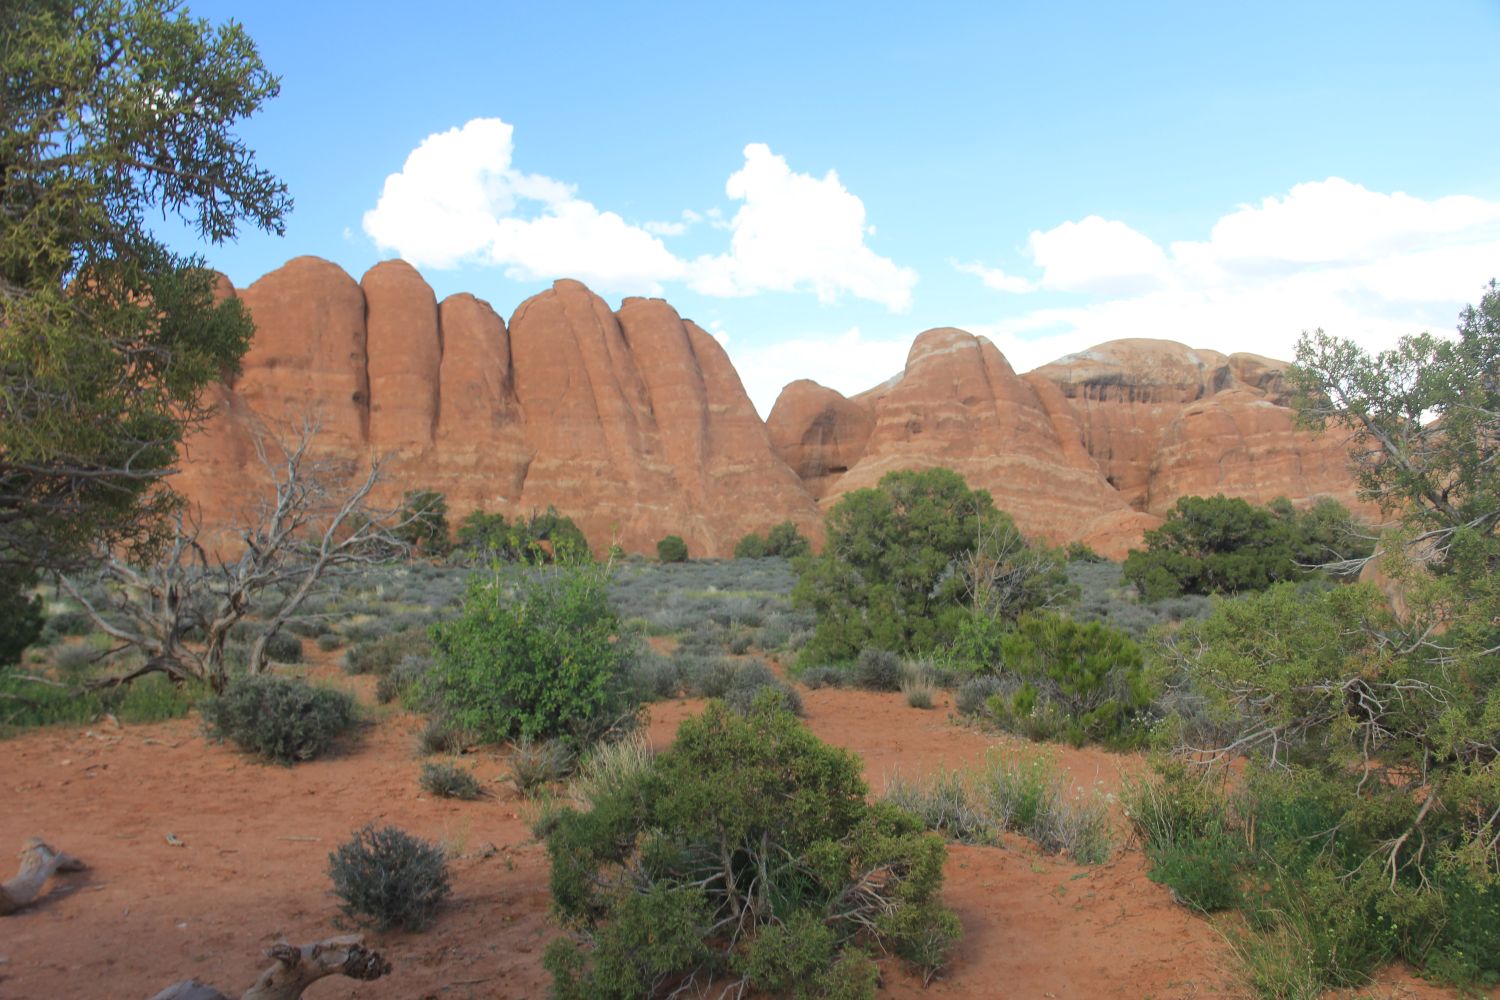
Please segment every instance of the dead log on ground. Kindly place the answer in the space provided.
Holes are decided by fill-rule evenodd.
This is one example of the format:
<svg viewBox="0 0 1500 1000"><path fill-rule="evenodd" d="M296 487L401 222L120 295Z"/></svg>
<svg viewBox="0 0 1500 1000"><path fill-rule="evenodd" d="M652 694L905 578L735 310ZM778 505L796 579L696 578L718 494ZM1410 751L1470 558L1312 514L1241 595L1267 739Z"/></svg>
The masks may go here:
<svg viewBox="0 0 1500 1000"><path fill-rule="evenodd" d="M335 937L300 947L283 943L275 945L266 953L273 963L242 996L240 1000L297 1000L312 983L327 976L340 975L363 981L374 980L390 972L392 966L379 953L365 948L360 934ZM194 979L173 985L154 996L151 1000L231 1000L225 994Z"/></svg>
<svg viewBox="0 0 1500 1000"><path fill-rule="evenodd" d="M81 871L86 867L80 860L70 855L55 851L39 839L32 838L23 848L20 854L20 867L16 876L0 885L0 916L10 915L35 901L41 894L46 883L54 874Z"/></svg>

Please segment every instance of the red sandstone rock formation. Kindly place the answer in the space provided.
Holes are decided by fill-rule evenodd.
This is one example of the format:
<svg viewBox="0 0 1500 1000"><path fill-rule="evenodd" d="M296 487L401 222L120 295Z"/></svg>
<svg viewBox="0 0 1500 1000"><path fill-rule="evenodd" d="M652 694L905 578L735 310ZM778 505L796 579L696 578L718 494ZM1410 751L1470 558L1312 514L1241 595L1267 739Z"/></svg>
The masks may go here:
<svg viewBox="0 0 1500 1000"><path fill-rule="evenodd" d="M774 456L765 430L720 344L659 300L628 299L617 314L579 283L565 280L521 305L509 327L485 302L464 294L437 303L420 274L402 261L378 263L358 284L329 262L300 257L239 293L257 322L256 338L237 379L213 392L221 413L188 441L177 486L201 507L212 534L240 524L260 478L251 429L258 420L285 426L312 414L321 422L317 451L343 474L353 474L374 455L386 458L389 477L380 499L393 504L407 488L444 492L453 522L477 507L514 516L552 505L576 519L597 549L616 541L632 551L650 551L666 533L684 536L694 556L728 555L739 536L790 519L810 535L818 533L818 509L793 472Z"/></svg>
<svg viewBox="0 0 1500 1000"><path fill-rule="evenodd" d="M991 495L1027 532L1057 542L1079 539L1117 558L1181 495L1223 492L1260 502L1276 497L1354 499L1341 440L1317 439L1292 427L1280 362L1248 354L1222 355L1163 341L1135 340L1104 344L1019 377L989 341L946 327L917 337L902 374L851 399L806 379L789 385L762 424L720 344L661 300L627 298L617 312L581 284L565 280L521 304L508 324L484 301L463 293L438 303L418 272L400 260L377 264L357 283L332 263L303 256L237 292L224 280L219 295L239 295L257 322L256 337L237 377L211 391L221 413L188 440L176 486L200 505L210 532L233 531L259 496L253 426L319 420L318 454L340 474L355 475L372 456L386 456L390 475L380 500L394 503L407 488L444 492L454 522L476 507L516 516L551 505L576 519L597 550L615 542L648 553L666 533L682 535L694 556L727 555L740 536L789 519L816 538L822 511L850 490L874 485L890 470L945 465Z"/></svg>
<svg viewBox="0 0 1500 1000"><path fill-rule="evenodd" d="M864 455L874 424L871 409L811 380L804 379L788 384L778 397L766 424L773 449L796 473L814 498L819 498Z"/></svg>
<svg viewBox="0 0 1500 1000"><path fill-rule="evenodd" d="M1262 503L1283 495L1301 504L1325 496L1359 507L1342 437L1332 433L1319 436L1295 428L1283 375L1285 363L1251 354L1226 355L1158 340L1122 340L1101 345L1038 368L1028 378L1053 382L1071 406L1090 454L1132 507L1161 516L1182 496L1224 494Z"/></svg>

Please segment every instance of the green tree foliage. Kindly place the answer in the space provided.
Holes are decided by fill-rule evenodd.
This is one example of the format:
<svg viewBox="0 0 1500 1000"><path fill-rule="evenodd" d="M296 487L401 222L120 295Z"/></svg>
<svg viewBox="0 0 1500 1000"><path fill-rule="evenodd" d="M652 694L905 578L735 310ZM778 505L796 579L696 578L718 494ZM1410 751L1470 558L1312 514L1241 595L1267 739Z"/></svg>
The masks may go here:
<svg viewBox="0 0 1500 1000"><path fill-rule="evenodd" d="M753 558L776 557L791 559L806 555L811 551L810 541L799 532L794 522L786 521L772 527L765 536L752 532L742 537L736 545L734 553L735 558Z"/></svg>
<svg viewBox="0 0 1500 1000"><path fill-rule="evenodd" d="M550 947L546 960L559 998L631 998L664 996L691 976L720 976L768 995L802 997L874 997L875 974L864 948L886 947L929 972L938 968L959 930L957 920L939 901L946 846L910 815L886 804L868 805L858 757L817 740L768 692L743 716L713 701L701 717L684 721L670 750L594 799L588 812L563 811L548 837L554 903L564 920L588 932L593 946L584 949L564 938Z"/></svg>
<svg viewBox="0 0 1500 1000"><path fill-rule="evenodd" d="M634 715L635 703L628 680L623 651L616 641L619 623L608 605L605 576L594 567L578 566L507 581L497 575L475 575L459 618L432 627L435 663L423 679L424 694L441 707L452 722L487 741L560 737L585 743Z"/></svg>
<svg viewBox="0 0 1500 1000"><path fill-rule="evenodd" d="M1193 496L1179 498L1161 526L1145 533L1146 549L1130 551L1124 565L1124 575L1150 601L1190 594L1229 594L1263 590L1279 581L1302 579L1319 572L1315 567L1330 563L1354 565L1373 550L1373 541L1338 502L1325 498L1303 513L1281 498L1262 508L1223 494L1208 498Z"/></svg>
<svg viewBox="0 0 1500 1000"><path fill-rule="evenodd" d="M446 552L450 545L446 498L442 493L429 490L413 490L404 492L401 510L397 518L398 526L391 531L395 538L412 550L429 555L440 555Z"/></svg>
<svg viewBox="0 0 1500 1000"><path fill-rule="evenodd" d="M1163 650L1196 703L1179 713L1180 745L1200 761L1245 759L1246 794L1234 806L1234 830L1247 850L1241 889L1253 917L1303 941L1314 982L1347 983L1389 957L1399 956L1447 977L1484 982L1500 979L1500 716L1500 537L1500 292L1492 282L1479 307L1463 310L1456 340L1417 335L1374 357L1350 342L1317 332L1303 337L1291 376L1305 420L1350 431L1363 495L1401 518L1401 528L1382 539L1383 567L1405 593L1401 615L1369 584L1316 592L1288 583L1219 606L1207 621L1185 624ZM1167 783L1163 794L1173 802L1187 797Z"/></svg>
<svg viewBox="0 0 1500 1000"><path fill-rule="evenodd" d="M948 469L887 473L877 488L854 491L844 496L827 516L827 540L821 554L807 562L792 597L800 605L817 611L816 633L801 655L804 663L850 661L868 646L902 653L925 651L947 643L967 616L976 613L1007 618L1051 601L1066 584L1061 568L1050 555L1028 546L1008 515L995 509L988 492L969 489L962 478Z"/></svg>
<svg viewBox="0 0 1500 1000"><path fill-rule="evenodd" d="M757 533L751 532L742 537L736 544L734 551L734 559L755 559L767 557L767 546L765 537Z"/></svg>
<svg viewBox="0 0 1500 1000"><path fill-rule="evenodd" d="M677 563L686 562L688 558L688 551L686 543L679 535L667 535L657 543L657 554L659 562L666 563Z"/></svg>
<svg viewBox="0 0 1500 1000"><path fill-rule="evenodd" d="M1001 690L989 698L984 711L1002 727L1036 739L1065 739L1077 745L1094 741L1122 747L1138 744L1145 737L1145 724L1158 688L1147 672L1144 651L1128 635L1097 622L1080 623L1057 613L1042 611L1024 614L1009 628L965 628L954 648L956 657L1001 682Z"/></svg>
<svg viewBox="0 0 1500 1000"><path fill-rule="evenodd" d="M23 651L41 635L44 624L44 609L41 601L30 592L36 581L36 574L23 566L0 566L0 670L19 661Z"/></svg>
<svg viewBox="0 0 1500 1000"><path fill-rule="evenodd" d="M279 234L291 204L283 184L260 166L233 129L279 90L244 29L232 23L215 28L169 0L20 0L0 7L0 349L0 563L37 568L66 567L96 541L115 546L142 540L173 500L169 492L154 488L173 467L184 430L207 415L199 391L237 366L253 332L250 318L238 301L214 302L215 277L198 258L174 255L147 229L154 213L184 221L211 245L236 237L242 223Z"/></svg>
<svg viewBox="0 0 1500 1000"><path fill-rule="evenodd" d="M463 519L456 533L453 550L467 559L482 562L519 562L540 565L556 562L575 563L592 559L586 537L573 521L549 506L546 511L508 522L503 514L474 510Z"/></svg>

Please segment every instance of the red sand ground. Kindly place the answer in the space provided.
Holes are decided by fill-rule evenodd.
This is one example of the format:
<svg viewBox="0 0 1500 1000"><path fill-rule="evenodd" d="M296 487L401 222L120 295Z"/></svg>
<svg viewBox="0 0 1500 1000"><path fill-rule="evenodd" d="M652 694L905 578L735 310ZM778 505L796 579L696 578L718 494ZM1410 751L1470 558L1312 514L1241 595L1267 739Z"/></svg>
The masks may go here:
<svg viewBox="0 0 1500 1000"><path fill-rule="evenodd" d="M454 856L454 897L429 932L368 935L394 965L393 975L369 984L329 978L308 991L309 998L539 998L548 995L540 954L558 931L548 918L546 852L529 838L524 803L498 780L505 772L503 757L482 752L468 761L495 796L472 804L434 798L419 789L415 715L376 710L377 721L341 755L287 769L257 764L202 737L196 719L149 726L46 729L0 744L0 846L38 836L88 862L89 872L59 878L38 906L0 921L0 998L147 997L176 980L196 976L236 995L254 979L265 947L282 937L302 944L334 933L337 910L326 875L328 853L367 820L392 824L447 845ZM1146 878L1140 852L1126 849L1109 864L1087 869L1038 852L1014 836L1001 848L951 847L946 894L966 932L947 973L927 987L887 961L881 995L986 998L1188 998L1235 995L1220 935ZM911 776L979 761L990 747L1019 748L1018 742L954 726L946 698L932 711L912 710L899 695L823 690L805 693L808 725L822 738L860 753L876 792L893 772ZM1054 752L1077 784L1118 791L1121 775L1141 766L1138 758L1061 747ZM1394 972L1358 996L1407 998L1455 996ZM662 746L700 702L653 705L650 738ZM368 679L342 679L370 703Z"/></svg>

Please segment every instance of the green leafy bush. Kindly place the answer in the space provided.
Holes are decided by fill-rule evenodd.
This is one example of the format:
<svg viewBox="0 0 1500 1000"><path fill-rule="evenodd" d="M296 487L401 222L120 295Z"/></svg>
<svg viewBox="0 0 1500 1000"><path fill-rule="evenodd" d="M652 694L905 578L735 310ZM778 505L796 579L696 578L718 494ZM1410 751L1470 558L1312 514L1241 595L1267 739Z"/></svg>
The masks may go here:
<svg viewBox="0 0 1500 1000"><path fill-rule="evenodd" d="M475 510L465 517L456 534L453 552L467 560L481 562L518 562L540 565L556 562L573 563L590 561L591 555L586 537L573 521L549 506L546 511L509 523L503 514Z"/></svg>
<svg viewBox="0 0 1500 1000"><path fill-rule="evenodd" d="M659 541L656 545L658 561L662 563L680 563L688 560L688 551L685 541L678 535L668 535Z"/></svg>
<svg viewBox="0 0 1500 1000"><path fill-rule="evenodd" d="M949 469L887 473L877 488L852 491L839 500L826 517L827 540L819 557L801 560L802 574L793 592L794 602L817 613L816 633L800 653L803 665L850 662L864 649L885 649L901 654L924 652L946 646L958 625L977 601L986 615L1007 619L1049 601L1068 587L1056 558L1027 544L1008 515L996 510L988 493L969 489L961 477Z"/></svg>
<svg viewBox="0 0 1500 1000"><path fill-rule="evenodd" d="M1279 581L1302 579L1317 573L1316 565L1366 557L1375 549L1371 532L1356 523L1346 509L1331 499L1322 499L1306 512L1298 512L1284 497L1262 508L1221 494L1210 498L1182 496L1168 512L1164 524L1145 533L1146 549L1130 551L1124 565L1124 574L1150 601L1187 594L1228 594L1262 590Z"/></svg>
<svg viewBox="0 0 1500 1000"><path fill-rule="evenodd" d="M830 997L872 997L875 975L861 948L881 945L930 970L936 968L959 931L956 918L939 903L945 845L897 808L867 804L857 757L818 741L767 694L744 717L713 703L702 716L683 723L671 748L594 799L589 811L559 813L547 838L554 904L565 921L588 931L589 946L562 939L550 946L545 960L560 998L633 998L664 996L689 976L717 976L769 994Z"/></svg>
<svg viewBox="0 0 1500 1000"><path fill-rule="evenodd" d="M357 721L354 699L344 692L309 685L305 682L272 675L256 675L237 679L223 695L204 700L199 707L210 736L232 742L245 751L283 765L310 760L327 751Z"/></svg>
<svg viewBox="0 0 1500 1000"><path fill-rule="evenodd" d="M559 737L585 744L616 725L633 718L638 704L631 689L625 657L615 640L620 626L606 599L605 581L597 569L576 566L535 576L510 586L497 576L475 576L458 619L432 627L432 639L436 660L423 682L424 693L453 721L485 742Z"/></svg>
<svg viewBox="0 0 1500 1000"><path fill-rule="evenodd" d="M734 553L735 559L776 557L791 559L806 555L811 551L811 542L800 533L793 521L785 521L771 528L766 536L753 533L746 534L737 542Z"/></svg>
<svg viewBox="0 0 1500 1000"><path fill-rule="evenodd" d="M767 555L766 546L766 540L764 536L752 532L745 535L737 542L733 552L734 558L739 559L754 559L763 558Z"/></svg>
<svg viewBox="0 0 1500 1000"><path fill-rule="evenodd" d="M391 826L378 828L369 823L329 855L329 872L335 895L342 901L341 909L346 916L383 930L394 927L416 932L428 927L451 890L444 849Z"/></svg>

